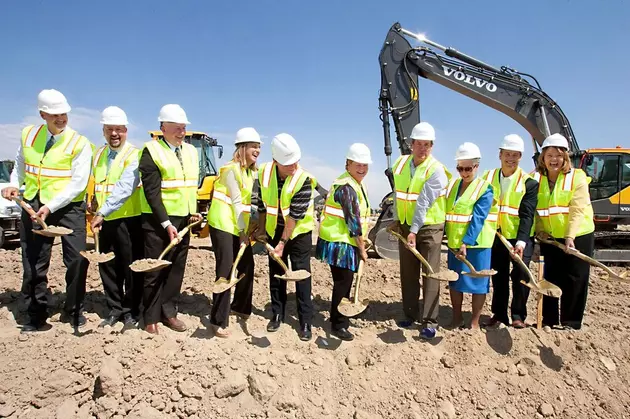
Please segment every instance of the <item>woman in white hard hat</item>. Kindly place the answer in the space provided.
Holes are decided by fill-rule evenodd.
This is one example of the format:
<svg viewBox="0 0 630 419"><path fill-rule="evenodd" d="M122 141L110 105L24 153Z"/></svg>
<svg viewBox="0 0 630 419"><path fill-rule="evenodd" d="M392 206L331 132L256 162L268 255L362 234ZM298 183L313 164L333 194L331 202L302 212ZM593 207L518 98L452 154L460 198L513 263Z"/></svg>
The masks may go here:
<svg viewBox="0 0 630 419"><path fill-rule="evenodd" d="M244 274L244 278L235 285L234 298L230 306L231 290L213 294L213 303L211 311L210 322L216 336L226 338L230 335L228 330L230 309L239 317L247 320L252 310L252 302L254 263L252 249L249 243L248 234L252 191L257 168L256 164L261 144L260 136L254 128L248 127L239 130L236 135L234 155L232 159L220 169L219 176L215 181L211 206L208 213L208 221L210 229L210 236L216 260L216 281L220 278L229 279L232 267L238 253L241 243L245 243L247 247L237 267L239 277Z"/></svg>
<svg viewBox="0 0 630 419"><path fill-rule="evenodd" d="M492 184L477 176L481 156L479 148L475 144L467 142L459 146L456 153L457 168L460 178L452 180L447 189L445 234L448 240L448 246L453 252L448 253L448 268L459 273L459 280L450 283L449 288L453 309L452 327L463 327L462 305L464 293L472 294L472 311L471 328L478 329L480 316L489 288L489 277L472 278L464 274L470 271L461 259L466 258L476 270L491 269L491 251L497 226L498 208L494 199Z"/></svg>
<svg viewBox="0 0 630 419"><path fill-rule="evenodd" d="M333 287L330 313L331 329L331 334L342 340L350 341L355 337L348 330L349 322L348 318L339 313L337 307L343 298L350 296L354 273L358 271L359 260L367 261L366 243L370 210L368 196L363 180L368 172L368 166L372 163L370 151L366 144L356 143L351 145L346 156L346 171L334 181L328 193L319 230L319 235L316 251L316 257L330 265L333 281Z"/></svg>
<svg viewBox="0 0 630 419"><path fill-rule="evenodd" d="M534 177L539 183L536 223L537 235L542 238L552 239L564 244L570 249L576 249L590 257L594 251L594 232L593 211L590 200L587 175L580 169L573 169L568 152L568 141L560 134L553 134L544 141ZM571 255L552 245L541 243L540 247L545 264L545 278L562 289L561 299L543 296L543 325L558 326L580 330L587 298L590 267L588 263Z"/></svg>

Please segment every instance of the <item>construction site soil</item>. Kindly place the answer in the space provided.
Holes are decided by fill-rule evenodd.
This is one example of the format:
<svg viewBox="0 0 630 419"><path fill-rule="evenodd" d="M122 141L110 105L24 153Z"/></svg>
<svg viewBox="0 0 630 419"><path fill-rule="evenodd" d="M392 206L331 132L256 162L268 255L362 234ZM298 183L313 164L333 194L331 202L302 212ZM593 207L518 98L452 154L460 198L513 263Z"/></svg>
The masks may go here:
<svg viewBox="0 0 630 419"><path fill-rule="evenodd" d="M159 337L140 330L123 330L120 322L112 328L96 328L107 309L96 264L89 267L85 308L88 322L76 336L69 325L58 321L65 294L61 246L55 244L49 275L52 330L35 334L21 334L19 325L26 320L19 292L22 274L20 248L14 244L0 251L0 265L4 271L0 280L0 418L57 418L62 419L115 418L155 419L160 418L436 418L630 418L630 306L630 285L606 281L600 269L593 269L583 329L578 331L502 327L488 330L448 329L452 315L446 284L442 282L439 337L427 342L419 338L419 325L403 330L395 324L402 314L398 262L372 257L366 265L359 298L369 300L369 308L350 322L355 341L343 342L329 335L328 319L332 284L329 266L312 259L314 312L313 339L308 343L299 340L293 284L289 284L288 321L274 334L265 330L270 316L267 255L255 255L254 314L246 321L231 316L230 339L214 338L209 325L215 262L208 240L193 239L179 305L179 317L188 325L188 331L180 334L160 325ZM529 323L535 322L535 295L529 296ZM470 319L470 296L465 299L466 321ZM482 320L488 320L490 293Z"/></svg>

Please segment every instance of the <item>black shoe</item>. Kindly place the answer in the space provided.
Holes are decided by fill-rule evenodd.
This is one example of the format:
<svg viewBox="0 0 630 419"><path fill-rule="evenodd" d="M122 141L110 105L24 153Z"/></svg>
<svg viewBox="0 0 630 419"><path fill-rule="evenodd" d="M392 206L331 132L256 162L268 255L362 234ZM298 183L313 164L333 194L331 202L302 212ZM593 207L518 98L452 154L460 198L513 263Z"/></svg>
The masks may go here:
<svg viewBox="0 0 630 419"><path fill-rule="evenodd" d="M44 320L45 321L30 321L22 327L21 332L24 333L43 331L47 331L51 329L52 325L48 323Z"/></svg>
<svg viewBox="0 0 630 419"><path fill-rule="evenodd" d="M311 326L310 324L303 324L299 332L299 336L300 340L305 341L310 341L312 337Z"/></svg>
<svg viewBox="0 0 630 419"><path fill-rule="evenodd" d="M138 323L138 320L134 318L134 316L130 313L126 313L123 317L123 322L124 326L126 329L133 328L137 327Z"/></svg>
<svg viewBox="0 0 630 419"><path fill-rule="evenodd" d="M60 316L60 322L64 323L68 323L72 326L75 327L79 327L84 325L88 322L86 318L83 314L79 314L78 318L78 322L75 318L74 314L69 314L65 312Z"/></svg>
<svg viewBox="0 0 630 419"><path fill-rule="evenodd" d="M342 329L332 329L332 330L331 334L342 340L347 341L351 341L354 339L354 335L351 333L345 328L340 328Z"/></svg>
<svg viewBox="0 0 630 419"><path fill-rule="evenodd" d="M267 326L267 331L269 332L273 332L277 331L280 327L281 323L280 315L273 315L272 319L270 321Z"/></svg>
<svg viewBox="0 0 630 419"><path fill-rule="evenodd" d="M119 316L110 315L101 322L98 326L98 328L103 328L107 326L113 327L118 321L119 319Z"/></svg>

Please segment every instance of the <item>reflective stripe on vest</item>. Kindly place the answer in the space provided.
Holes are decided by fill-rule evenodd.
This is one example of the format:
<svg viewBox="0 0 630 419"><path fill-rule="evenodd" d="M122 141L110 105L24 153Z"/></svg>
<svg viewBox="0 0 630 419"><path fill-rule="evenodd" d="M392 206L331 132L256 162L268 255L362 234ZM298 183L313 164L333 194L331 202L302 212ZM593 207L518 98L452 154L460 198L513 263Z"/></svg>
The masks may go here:
<svg viewBox="0 0 630 419"><path fill-rule="evenodd" d="M287 177L283 186L280 197L278 195L277 167L275 162L262 164L258 172L260 187L260 196L264 203L267 211L265 218L265 230L270 237L274 237L278 221L279 209L282 217L286 219L290 212L290 207L291 201L296 192L302 188L306 179L309 178L312 186L310 201L304 218L297 220L295 227L291 234L290 239L313 230L314 226L314 190L316 182L313 176L305 171L299 166L294 175Z"/></svg>
<svg viewBox="0 0 630 419"><path fill-rule="evenodd" d="M446 207L446 217L445 231L448 241L448 247L455 249L459 249L466 233L470 222L473 218L474 206L490 185L490 183L481 178L475 178L458 199L457 198L458 189L461 182L461 177L452 181L447 188ZM493 244L498 222L498 208L497 201L494 200L488 215L476 240L477 244L472 246L466 246L470 248L491 248Z"/></svg>
<svg viewBox="0 0 630 419"><path fill-rule="evenodd" d="M367 192L365 185L357 183L347 171L335 180L329 190L322 215L319 231L319 237L328 242L342 242L357 247L356 239L350 236L347 224L346 224L341 206L334 199L334 195L336 190L339 186L347 184L351 186L357 195L359 203L360 219L363 239L367 238L369 226L370 207L367 198Z"/></svg>
<svg viewBox="0 0 630 419"><path fill-rule="evenodd" d="M25 171L25 186L24 197L31 201L38 193L41 204L46 204L69 185L72 175L72 161L87 143L87 139L69 127L65 129L62 135L44 156L44 151L50 135L46 125L34 126L26 126L22 131L22 152L24 157ZM71 202L80 202L85 199L87 184L85 189L74 198Z"/></svg>
<svg viewBox="0 0 630 419"><path fill-rule="evenodd" d="M537 222L542 223L541 229L556 238L565 238L569 220L570 204L576 185L587 181L587 175L580 169L572 169L568 174L559 173L553 191L550 190L547 176L539 176L540 180L539 184L537 210L538 217ZM583 210L584 214L580 223L576 236L580 236L594 232L593 211L591 203Z"/></svg>
<svg viewBox="0 0 630 419"><path fill-rule="evenodd" d="M240 190L241 197L241 201L244 206L243 215L244 228L247 229L250 221L251 203L251 197L254 181L254 175L249 168L243 169L239 163L231 161L220 168L218 176L214 183L214 188L210 207L208 212L207 219L209 224L212 228L226 232L236 236L240 235L235 213L226 183L226 177L229 172L233 173Z"/></svg>
<svg viewBox="0 0 630 419"><path fill-rule="evenodd" d="M175 153L164 140L152 140L145 143L143 147L148 150L161 175L161 198L168 215L177 216L186 216L197 212L197 191L199 179L199 167L197 149L188 143L181 143L181 153L182 161L181 164ZM146 213L153 213L143 192L141 196L141 212Z"/></svg>

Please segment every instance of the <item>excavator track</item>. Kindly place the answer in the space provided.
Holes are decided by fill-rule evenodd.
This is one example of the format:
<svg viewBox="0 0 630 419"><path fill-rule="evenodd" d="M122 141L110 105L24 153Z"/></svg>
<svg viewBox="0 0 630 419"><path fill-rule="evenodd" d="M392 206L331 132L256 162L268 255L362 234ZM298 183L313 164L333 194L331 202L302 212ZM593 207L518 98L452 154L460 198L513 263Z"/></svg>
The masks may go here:
<svg viewBox="0 0 630 419"><path fill-rule="evenodd" d="M630 231L618 230L613 231L596 231L594 235L595 237L595 245L594 258L603 263L613 262L624 263L630 263Z"/></svg>

